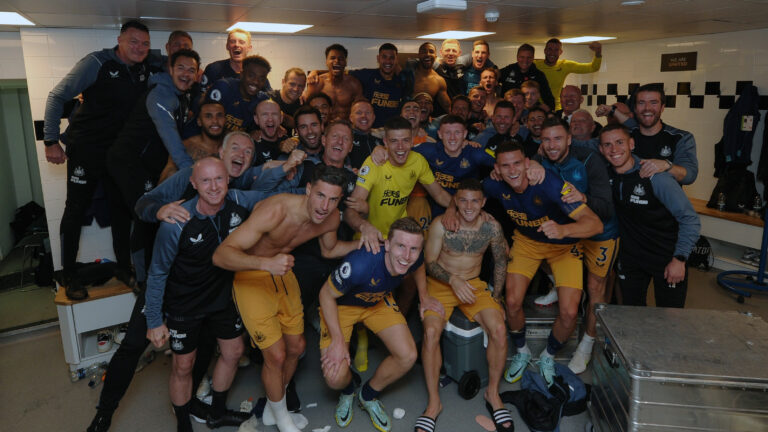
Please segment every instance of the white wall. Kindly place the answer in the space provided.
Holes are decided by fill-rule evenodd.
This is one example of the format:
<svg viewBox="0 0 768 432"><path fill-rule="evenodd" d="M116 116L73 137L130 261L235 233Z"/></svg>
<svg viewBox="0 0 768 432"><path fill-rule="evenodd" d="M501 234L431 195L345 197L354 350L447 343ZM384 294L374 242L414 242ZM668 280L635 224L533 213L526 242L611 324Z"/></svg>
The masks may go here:
<svg viewBox="0 0 768 432"><path fill-rule="evenodd" d="M115 45L118 31L70 29L52 29L21 29L21 44L23 48L23 63L26 67L33 120L42 120L47 94L78 60L90 52ZM279 86L284 71L295 66L307 69L325 69L324 48L335 42L342 43L349 51L348 67L353 68L376 67L375 57L379 46L384 42L394 42L401 52L416 52L423 41L388 41L360 38L335 38L288 36L264 36L252 38L253 53L262 55L270 61L272 68L269 78L274 88ZM39 141L37 149L55 267L60 268L60 249L59 226L66 196L66 170L64 166L56 166L45 162L43 144ZM113 258L109 229L100 229L95 223L83 229L79 260L85 262L102 257ZM199 53L204 64L227 57L225 49L226 34L192 33L195 48ZM504 65L514 60L517 45L501 44L492 44L491 48L497 62ZM151 32L152 47L163 50L170 32ZM463 48L467 51L471 50L471 42L463 42ZM62 120L61 131L66 127L66 120ZM0 59L4 52L0 47Z"/></svg>
<svg viewBox="0 0 768 432"><path fill-rule="evenodd" d="M735 94L736 80L752 80L764 94L768 92L768 49L762 45L768 38L768 30L753 31L608 45L604 47L603 65L598 73L587 75L571 75L566 82L574 84L591 84L599 85L597 94L606 94L606 84L618 83L619 94L627 94L627 83L665 82L667 93L674 94L677 82L692 82L692 94L703 94L705 81L720 81L722 94ZM0 78L5 78L26 70L33 119L42 120L47 93L81 57L92 51L116 45L117 32L101 30L43 29L21 29L23 65L14 54L18 55L18 39L0 33ZM359 38L333 38L290 36L263 36L253 38L253 52L265 56L272 64L273 70L269 77L274 87L278 86L283 72L290 67L299 66L305 69L324 68L324 47L335 42L343 43L350 51L349 68L375 67L375 54L383 40ZM687 189L691 196L707 199L715 183L713 172L713 146L722 134L722 123L726 110L719 110L717 96L705 96L704 109L688 109L688 96L677 96L677 108L664 111L663 119L672 125L692 132L696 136L700 166L699 179ZM38 143L38 154L55 264L59 267L59 243L58 228L65 201L65 167L45 163L42 143ZM92 226L83 229L80 260L87 261L101 257L113 257L108 231ZM226 57L224 34L192 33L196 48L205 63ZM698 51L698 69L690 72L659 72L660 53ZM518 42L491 43L492 59L502 67L514 61ZM591 59L591 52L584 46L567 46L563 57L583 62ZM416 52L422 41L393 41L401 52ZM153 48L163 48L169 32L152 32ZM756 166L760 148L758 143L753 151ZM471 42L462 42L465 53L471 49ZM761 121L756 135L761 141L763 125ZM543 54L541 45L535 45L538 58ZM607 96L608 104L615 101L615 96ZM594 110L594 104L586 109Z"/></svg>
<svg viewBox="0 0 768 432"><path fill-rule="evenodd" d="M768 47L765 43L768 38L768 29L627 43L609 44L604 47L602 67L598 73L587 75L570 75L567 82L573 84L589 84L589 94L592 94L592 84L598 84L597 94L605 95L609 83L618 83L618 94L627 94L627 84L664 82L666 95L675 95L678 82L690 82L692 95L704 95L705 81L720 81L721 95L736 95L736 81L753 81L761 95L768 95ZM728 110L719 108L719 98L714 95L705 95L703 109L689 109L689 96L677 95L676 108L666 108L661 119L670 125L689 131L695 136L699 163L699 176L693 185L686 187L686 193L695 198L708 199L716 183L714 172L714 145L722 138L723 120ZM686 52L697 51L697 67L696 71L671 72L660 72L661 54ZM756 171L763 140L763 132L765 121L761 119L756 131L752 154L752 171ZM593 95L593 107L582 106L594 113L596 99ZM607 96L608 104L616 101L615 96ZM571 57L566 46L565 58ZM762 184L758 184L759 191L762 192ZM766 111L761 111L762 117L766 116Z"/></svg>
<svg viewBox="0 0 768 432"><path fill-rule="evenodd" d="M22 46L19 32L0 32L0 79L25 79L26 77L24 66L24 60L22 52Z"/></svg>

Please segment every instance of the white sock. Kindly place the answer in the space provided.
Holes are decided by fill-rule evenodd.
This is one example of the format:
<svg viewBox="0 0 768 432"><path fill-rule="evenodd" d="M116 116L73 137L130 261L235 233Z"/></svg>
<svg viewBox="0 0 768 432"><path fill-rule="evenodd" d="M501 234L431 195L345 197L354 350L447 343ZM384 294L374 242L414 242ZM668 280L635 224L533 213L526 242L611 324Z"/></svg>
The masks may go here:
<svg viewBox="0 0 768 432"><path fill-rule="evenodd" d="M517 348L517 352L519 353L531 355L531 352L527 344L527 343L521 347Z"/></svg>
<svg viewBox="0 0 768 432"><path fill-rule="evenodd" d="M300 430L294 423L287 408L285 396L278 402L274 402L267 398L267 405L265 409L265 418L266 414L270 410L274 420L280 432L300 432ZM266 426L266 418L263 419Z"/></svg>
<svg viewBox="0 0 768 432"><path fill-rule="evenodd" d="M550 354L547 349L546 346L543 351L542 351L540 355L540 359L546 357L553 358L554 360L554 355Z"/></svg>
<svg viewBox="0 0 768 432"><path fill-rule="evenodd" d="M578 349L580 351L584 353L591 353L592 351L593 346L595 338L585 333L582 339L579 344Z"/></svg>

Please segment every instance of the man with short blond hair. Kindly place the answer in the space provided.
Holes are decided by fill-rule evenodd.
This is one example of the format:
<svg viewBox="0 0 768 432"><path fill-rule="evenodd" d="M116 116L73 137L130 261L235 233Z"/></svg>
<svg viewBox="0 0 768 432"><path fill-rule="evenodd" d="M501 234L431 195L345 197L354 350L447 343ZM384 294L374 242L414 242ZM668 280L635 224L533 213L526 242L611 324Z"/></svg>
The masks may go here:
<svg viewBox="0 0 768 432"><path fill-rule="evenodd" d="M445 39L442 44L440 50L441 60L435 70L445 81L447 85L447 92L449 99L459 95L466 95L467 91L467 82L463 79L467 68L462 64L458 60L461 55L461 49L459 41L455 39Z"/></svg>
<svg viewBox="0 0 768 432"><path fill-rule="evenodd" d="M251 34L243 29L235 28L228 33L226 44L226 49L229 54L229 58L213 62L207 65L203 73L201 80L201 84L204 90L208 90L213 83L223 78L239 78L242 71L242 62L249 54L252 48L251 43Z"/></svg>

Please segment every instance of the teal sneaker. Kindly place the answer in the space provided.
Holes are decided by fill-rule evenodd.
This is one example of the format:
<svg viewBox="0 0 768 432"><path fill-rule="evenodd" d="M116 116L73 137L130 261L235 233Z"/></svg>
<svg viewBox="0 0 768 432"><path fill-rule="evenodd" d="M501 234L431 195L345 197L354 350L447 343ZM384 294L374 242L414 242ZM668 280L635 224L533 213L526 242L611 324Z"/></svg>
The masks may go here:
<svg viewBox="0 0 768 432"><path fill-rule="evenodd" d="M549 356L541 356L537 364L540 373L544 378L548 386L552 385L555 375L556 375L554 359Z"/></svg>
<svg viewBox="0 0 768 432"><path fill-rule="evenodd" d="M514 383L520 380L524 372L527 368L530 362L532 357L530 353L522 353L518 352L512 359L510 365L505 372L504 379L509 383Z"/></svg>
<svg viewBox="0 0 768 432"><path fill-rule="evenodd" d="M382 432L389 432L391 429L391 423L387 413L383 405L377 398L370 401L365 401L360 394L358 400L361 408L366 411L369 415L373 425L376 429Z"/></svg>
<svg viewBox="0 0 768 432"><path fill-rule="evenodd" d="M335 414L335 418L338 426L343 428L349 425L352 419L353 415L353 405L355 394L353 393L348 395L344 394L341 394L336 408Z"/></svg>

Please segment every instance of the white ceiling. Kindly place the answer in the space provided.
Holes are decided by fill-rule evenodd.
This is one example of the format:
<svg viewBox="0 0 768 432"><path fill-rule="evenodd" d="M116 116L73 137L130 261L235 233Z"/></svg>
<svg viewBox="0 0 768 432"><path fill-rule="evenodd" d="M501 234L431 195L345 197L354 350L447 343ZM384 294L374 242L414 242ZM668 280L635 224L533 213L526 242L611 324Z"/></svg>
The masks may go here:
<svg viewBox="0 0 768 432"><path fill-rule="evenodd" d="M768 0L647 0L643 6L621 6L621 0L470 0L466 11L440 15L416 14L416 0L86 0L0 0L0 11L16 11L41 27L114 29L129 18L139 17L153 30L183 30L201 32L222 32L237 21L283 22L315 25L297 35L356 37L370 37L382 39L411 39L421 35L447 30L494 31L495 35L486 38L491 41L521 41L541 43L552 37L569 37L585 35L617 36L616 42L621 42L736 31L768 27ZM501 13L497 23L487 23L483 15L488 7L495 7ZM15 30L19 27L0 26L0 30Z"/></svg>

